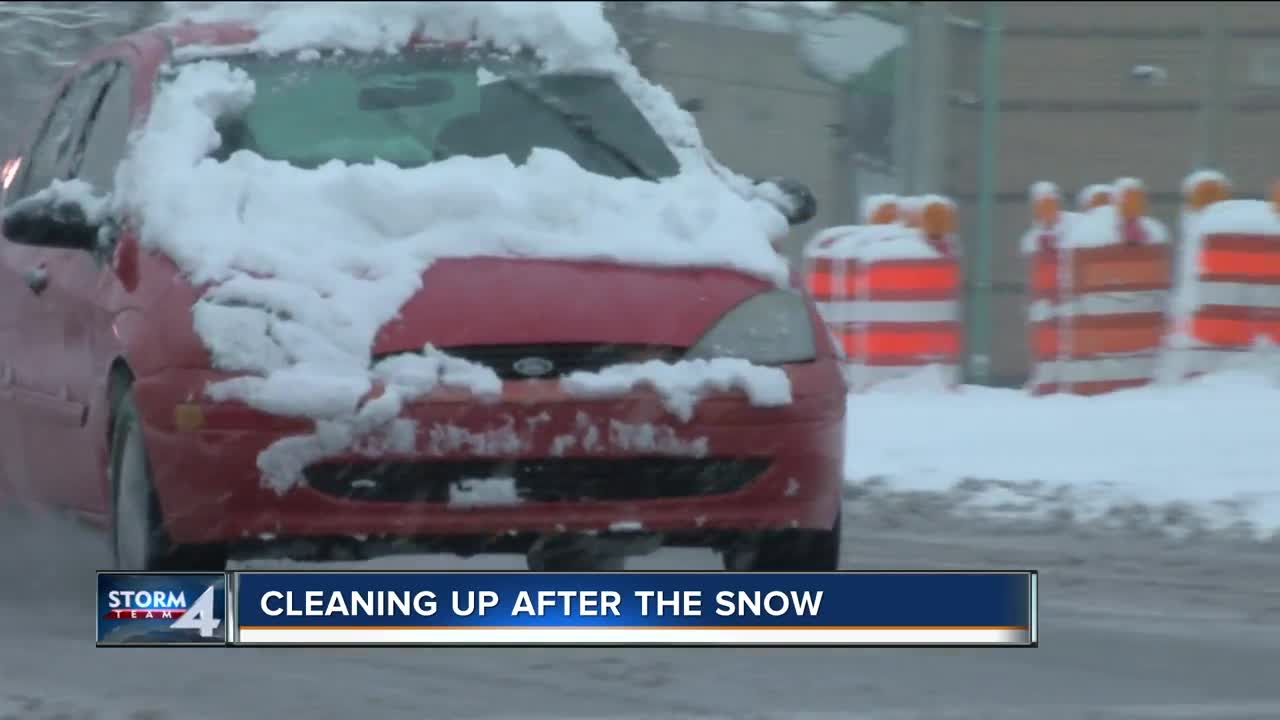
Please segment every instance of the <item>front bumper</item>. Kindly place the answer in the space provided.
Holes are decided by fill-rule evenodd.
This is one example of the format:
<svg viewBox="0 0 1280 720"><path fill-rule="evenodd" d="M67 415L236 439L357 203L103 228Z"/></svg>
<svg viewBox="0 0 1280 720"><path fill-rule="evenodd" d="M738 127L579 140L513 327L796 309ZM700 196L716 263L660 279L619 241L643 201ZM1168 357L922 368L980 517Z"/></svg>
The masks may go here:
<svg viewBox="0 0 1280 720"><path fill-rule="evenodd" d="M201 397L213 374L176 371L140 380L133 386L142 415L157 495L169 535L177 543L227 543L272 538L442 537L614 531L676 533L831 527L839 507L843 461L845 397L835 362L820 362L789 367L794 402L778 408L753 408L741 393L708 395L687 424L666 412L657 394L642 390L611 398L587 399L565 395L554 380L508 382L498 403L483 403L462 392L443 390L407 406L400 416L414 422L413 449L382 450L376 460L400 471L399 492L354 491L329 472L326 481L300 484L281 493L264 486L257 456L278 439L311 433L312 423L273 417L242 406L205 404L204 427L179 429L173 408ZM420 468L425 487L462 468L508 468L547 483L560 467L593 474L590 497L550 497L545 491L515 503L460 504L426 490L410 503L404 496L404 468ZM751 466L749 483L712 483L714 494L672 491L672 481L633 489L609 487L612 477L623 483L638 474L652 481L653 469L665 462L694 478L698 468L714 462ZM368 455L356 452L326 459L312 467L373 466Z"/></svg>

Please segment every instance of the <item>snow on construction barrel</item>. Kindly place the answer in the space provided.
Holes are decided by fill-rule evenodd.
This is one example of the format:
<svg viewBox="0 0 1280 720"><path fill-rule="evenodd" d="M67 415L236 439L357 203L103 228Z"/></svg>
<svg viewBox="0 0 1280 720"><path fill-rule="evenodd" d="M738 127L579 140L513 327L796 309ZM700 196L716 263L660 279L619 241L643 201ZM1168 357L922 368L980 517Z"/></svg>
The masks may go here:
<svg viewBox="0 0 1280 720"><path fill-rule="evenodd" d="M1170 247L1164 225L1146 215L1147 194L1139 181L1125 178L1110 186L1092 186L1080 194L1078 212L1062 212L1060 192L1050 183L1036 183L1031 190L1034 225L1023 238L1022 249L1029 258L1031 301L1028 317L1032 365L1031 389L1036 395L1060 392L1090 395L1147 384L1154 378L1163 343L1170 286Z"/></svg>
<svg viewBox="0 0 1280 720"><path fill-rule="evenodd" d="M908 198L881 195L870 198L864 203L864 224L829 228L818 233L805 248L806 282L835 341L846 355L846 373L852 390L862 390L880 382L908 375L930 366L939 367L949 382L956 383L962 337L959 308L960 269L955 247L956 206L949 200L939 196Z"/></svg>
<svg viewBox="0 0 1280 720"><path fill-rule="evenodd" d="M1183 252L1173 309L1175 334L1171 345L1180 360L1179 370L1188 376L1229 366L1260 345L1280 344L1280 184L1274 188L1270 200L1230 199L1230 183L1221 173L1202 171L1190 175L1184 183Z"/></svg>

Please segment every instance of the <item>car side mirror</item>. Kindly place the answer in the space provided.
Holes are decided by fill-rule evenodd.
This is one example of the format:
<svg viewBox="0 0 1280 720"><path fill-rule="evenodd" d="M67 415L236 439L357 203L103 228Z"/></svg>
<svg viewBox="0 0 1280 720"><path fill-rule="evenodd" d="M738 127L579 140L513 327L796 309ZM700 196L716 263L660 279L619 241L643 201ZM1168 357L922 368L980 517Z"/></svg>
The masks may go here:
<svg viewBox="0 0 1280 720"><path fill-rule="evenodd" d="M99 224L90 220L84 207L81 203L49 193L41 192L19 201L5 209L0 219L0 233L14 242L44 247L89 250L93 249L97 243Z"/></svg>
<svg viewBox="0 0 1280 720"><path fill-rule="evenodd" d="M817 203L816 198L808 186L796 179L787 177L771 177L760 182L765 183L770 183L780 191L779 209L787 220L791 226L804 224L817 216Z"/></svg>

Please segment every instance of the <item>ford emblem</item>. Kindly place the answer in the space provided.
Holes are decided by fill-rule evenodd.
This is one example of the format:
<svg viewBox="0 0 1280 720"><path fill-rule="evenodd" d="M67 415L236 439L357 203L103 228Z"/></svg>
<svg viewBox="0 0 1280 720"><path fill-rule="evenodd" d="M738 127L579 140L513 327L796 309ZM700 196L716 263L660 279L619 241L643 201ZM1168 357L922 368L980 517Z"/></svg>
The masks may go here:
<svg viewBox="0 0 1280 720"><path fill-rule="evenodd" d="M550 374L554 368L554 364L546 358L536 357L527 357L517 360L513 365L513 369L522 376L529 377L541 377Z"/></svg>

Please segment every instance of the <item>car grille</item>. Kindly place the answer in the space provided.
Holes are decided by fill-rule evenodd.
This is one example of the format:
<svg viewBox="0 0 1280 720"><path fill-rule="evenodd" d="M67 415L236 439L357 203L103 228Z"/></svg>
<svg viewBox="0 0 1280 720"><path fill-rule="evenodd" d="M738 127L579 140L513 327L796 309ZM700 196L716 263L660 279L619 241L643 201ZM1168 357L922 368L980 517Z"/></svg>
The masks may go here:
<svg viewBox="0 0 1280 720"><path fill-rule="evenodd" d="M686 350L679 347L651 345L582 343L575 344L498 345L492 346L469 346L441 348L443 352L490 368L503 380L527 379L531 377L559 377L576 371L597 372L612 365L643 362L654 359L670 362L678 361ZM550 371L530 375L517 370L517 365L524 359L540 359L550 362ZM381 359L391 354L374 358Z"/></svg>
<svg viewBox="0 0 1280 720"><path fill-rule="evenodd" d="M716 459L654 458L629 460L599 459L552 459L509 461L453 461L324 463L311 466L304 471L308 486L324 494L351 500L407 503L448 503L451 489L470 479L511 478L520 502L561 502L628 501L711 496L732 493L745 488L769 467L769 461L753 459Z"/></svg>

